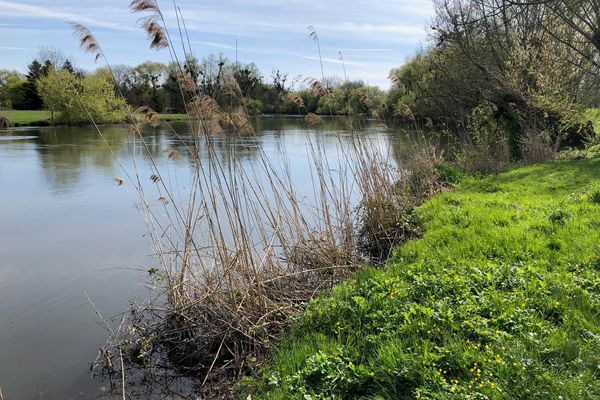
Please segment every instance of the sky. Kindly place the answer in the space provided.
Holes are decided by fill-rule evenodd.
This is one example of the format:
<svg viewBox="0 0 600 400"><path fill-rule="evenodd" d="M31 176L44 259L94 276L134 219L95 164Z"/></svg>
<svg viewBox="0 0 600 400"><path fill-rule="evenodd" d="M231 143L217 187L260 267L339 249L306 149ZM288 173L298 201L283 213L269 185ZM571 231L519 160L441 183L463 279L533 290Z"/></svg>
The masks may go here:
<svg viewBox="0 0 600 400"><path fill-rule="evenodd" d="M387 79L390 69L401 65L420 48L426 44L426 28L433 14L432 0L176 0L183 13L195 56L201 58L210 54L221 54L234 61L236 57L236 36L238 45L238 60L244 63L254 62L268 79L274 68L295 76L320 78L321 74L316 43L309 38L308 26L312 24L318 33L326 76L345 77L339 53L343 55L348 79L361 79L370 84L386 88L390 85ZM58 49L74 60L77 67L89 70L97 68L92 55L81 53L68 22L78 22L84 24L93 32L103 48L111 64L135 65L148 60L170 62L169 52L150 50L144 33L138 26L139 15L129 13L129 0L0 0L0 69L14 69L25 72L27 65L43 47ZM172 0L158 0L172 32L176 31L177 24Z"/></svg>

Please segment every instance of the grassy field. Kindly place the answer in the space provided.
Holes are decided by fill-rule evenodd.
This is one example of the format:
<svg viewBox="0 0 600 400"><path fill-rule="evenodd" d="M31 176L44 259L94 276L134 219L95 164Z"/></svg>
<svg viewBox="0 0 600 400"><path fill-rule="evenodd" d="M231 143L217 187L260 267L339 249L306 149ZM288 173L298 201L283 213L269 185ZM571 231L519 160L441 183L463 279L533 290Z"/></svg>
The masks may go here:
<svg viewBox="0 0 600 400"><path fill-rule="evenodd" d="M164 121L173 122L180 121L184 121L188 119L189 118L187 114L161 114L161 119Z"/></svg>
<svg viewBox="0 0 600 400"><path fill-rule="evenodd" d="M26 110L11 110L7 111L2 111L1 114L7 117L12 126L40 125L46 125L50 124L51 112L43 110L36 111Z"/></svg>
<svg viewBox="0 0 600 400"><path fill-rule="evenodd" d="M0 112L0 115L6 116L10 122L12 126L28 126L51 125L51 112L44 110L35 111L31 110L11 110ZM183 121L187 119L187 114L161 114L162 120L172 122L179 121ZM58 119L58 114L54 116Z"/></svg>
<svg viewBox="0 0 600 400"><path fill-rule="evenodd" d="M312 302L294 330L274 354L272 363L241 384L242 399L251 394L254 399L600 399L600 158L517 168L506 173L481 179L467 178L453 192L434 197L416 210L425 230L424 237L401 246L385 270L363 270L356 279L336 287L333 293Z"/></svg>

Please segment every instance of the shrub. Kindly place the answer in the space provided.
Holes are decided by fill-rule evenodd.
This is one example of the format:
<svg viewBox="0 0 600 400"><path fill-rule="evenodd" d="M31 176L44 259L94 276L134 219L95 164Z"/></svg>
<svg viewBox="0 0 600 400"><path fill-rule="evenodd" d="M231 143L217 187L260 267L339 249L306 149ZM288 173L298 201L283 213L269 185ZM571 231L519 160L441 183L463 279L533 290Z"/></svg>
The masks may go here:
<svg viewBox="0 0 600 400"><path fill-rule="evenodd" d="M524 136L521 147L523 161L527 164L532 164L543 163L555 159L557 153L552 145L550 137L547 133L543 132L528 131Z"/></svg>
<svg viewBox="0 0 600 400"><path fill-rule="evenodd" d="M47 76L42 77L38 80L37 87L46 108L53 112L59 112L61 121L68 124L76 124L89 122L91 118L98 123L120 121L125 119L125 102L116 96L107 72L100 72L82 78L66 70L51 69Z"/></svg>
<svg viewBox="0 0 600 400"><path fill-rule="evenodd" d="M469 173L473 174L478 173L486 174L491 173L498 173L504 170L511 159L509 141L507 131L501 122L494 117L495 105L486 102L472 109L470 116L466 134L467 138L463 142L456 156L457 161L462 168Z"/></svg>

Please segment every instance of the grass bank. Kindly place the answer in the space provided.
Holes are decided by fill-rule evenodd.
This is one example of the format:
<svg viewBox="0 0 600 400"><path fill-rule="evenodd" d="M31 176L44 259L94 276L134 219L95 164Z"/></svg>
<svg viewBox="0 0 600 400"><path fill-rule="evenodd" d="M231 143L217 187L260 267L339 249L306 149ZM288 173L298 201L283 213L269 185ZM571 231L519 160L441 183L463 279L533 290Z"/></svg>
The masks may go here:
<svg viewBox="0 0 600 400"><path fill-rule="evenodd" d="M453 192L434 197L415 210L426 231L422 237L399 248L386 269L365 270L353 281L337 286L331 294L312 302L294 330L275 353L271 364L241 384L243 399L249 394L255 399L600 399L600 200L600 158L576 161L564 161L515 169L497 176L465 179Z"/></svg>
<svg viewBox="0 0 600 400"><path fill-rule="evenodd" d="M20 126L46 126L55 124L51 118L52 116L50 111L44 110L9 110L0 112L0 114L5 116L9 121L11 126L19 127ZM185 114L161 114L161 119L164 121L173 122L186 120L189 117ZM58 113L55 113L55 118L58 118ZM56 124L61 124L57 122Z"/></svg>
<svg viewBox="0 0 600 400"><path fill-rule="evenodd" d="M51 112L44 110L10 110L1 112L9 121L11 126L46 126L51 124Z"/></svg>

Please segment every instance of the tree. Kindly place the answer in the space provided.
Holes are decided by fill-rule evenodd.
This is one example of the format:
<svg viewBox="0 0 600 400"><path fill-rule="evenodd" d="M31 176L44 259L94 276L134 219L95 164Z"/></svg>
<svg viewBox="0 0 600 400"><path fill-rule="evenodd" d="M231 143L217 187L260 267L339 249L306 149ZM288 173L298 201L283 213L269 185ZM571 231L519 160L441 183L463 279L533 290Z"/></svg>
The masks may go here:
<svg viewBox="0 0 600 400"><path fill-rule="evenodd" d="M125 118L125 102L116 96L108 73L102 71L82 78L66 70L52 68L47 75L40 78L37 83L39 93L46 107L51 111L60 113L59 117L60 121L69 124L75 124L93 121L97 123L119 121Z"/></svg>
<svg viewBox="0 0 600 400"><path fill-rule="evenodd" d="M43 64L43 63L47 62L56 68L63 67L63 69L66 63L72 67L72 61L60 50L56 48L49 46L42 46L34 59Z"/></svg>
<svg viewBox="0 0 600 400"><path fill-rule="evenodd" d="M26 76L26 82L23 87L24 93L24 103L23 105L25 109L36 110L42 109L43 105L43 99L39 96L37 88L37 82L44 74L44 67L41 63L34 59L28 67L28 72Z"/></svg>
<svg viewBox="0 0 600 400"><path fill-rule="evenodd" d="M167 101L161 90L160 90L164 82L167 69L165 64L147 61L131 69L130 73L131 85L131 91L134 98L134 104L148 106L156 110L162 111L166 106Z"/></svg>
<svg viewBox="0 0 600 400"><path fill-rule="evenodd" d="M23 96L23 86L26 82L24 77L19 72L10 70L0 70L0 108L7 108L9 109L14 108L19 109L22 105L24 97Z"/></svg>
<svg viewBox="0 0 600 400"><path fill-rule="evenodd" d="M249 98L258 99L263 97L266 88L263 82L263 79L259 69L253 62L249 64L236 66L233 75L239 86L242 94L244 97Z"/></svg>
<svg viewBox="0 0 600 400"><path fill-rule="evenodd" d="M545 15L542 27L557 40L568 46L589 62L597 72L600 67L598 63L598 56L600 52L600 16L600 1L596 0L505 0L506 6L515 7L524 14L531 14L534 9L538 15ZM498 9L499 5L490 8L491 12Z"/></svg>
<svg viewBox="0 0 600 400"><path fill-rule="evenodd" d="M62 65L62 68L60 68L74 74L75 72L74 68L70 60L67 59Z"/></svg>

